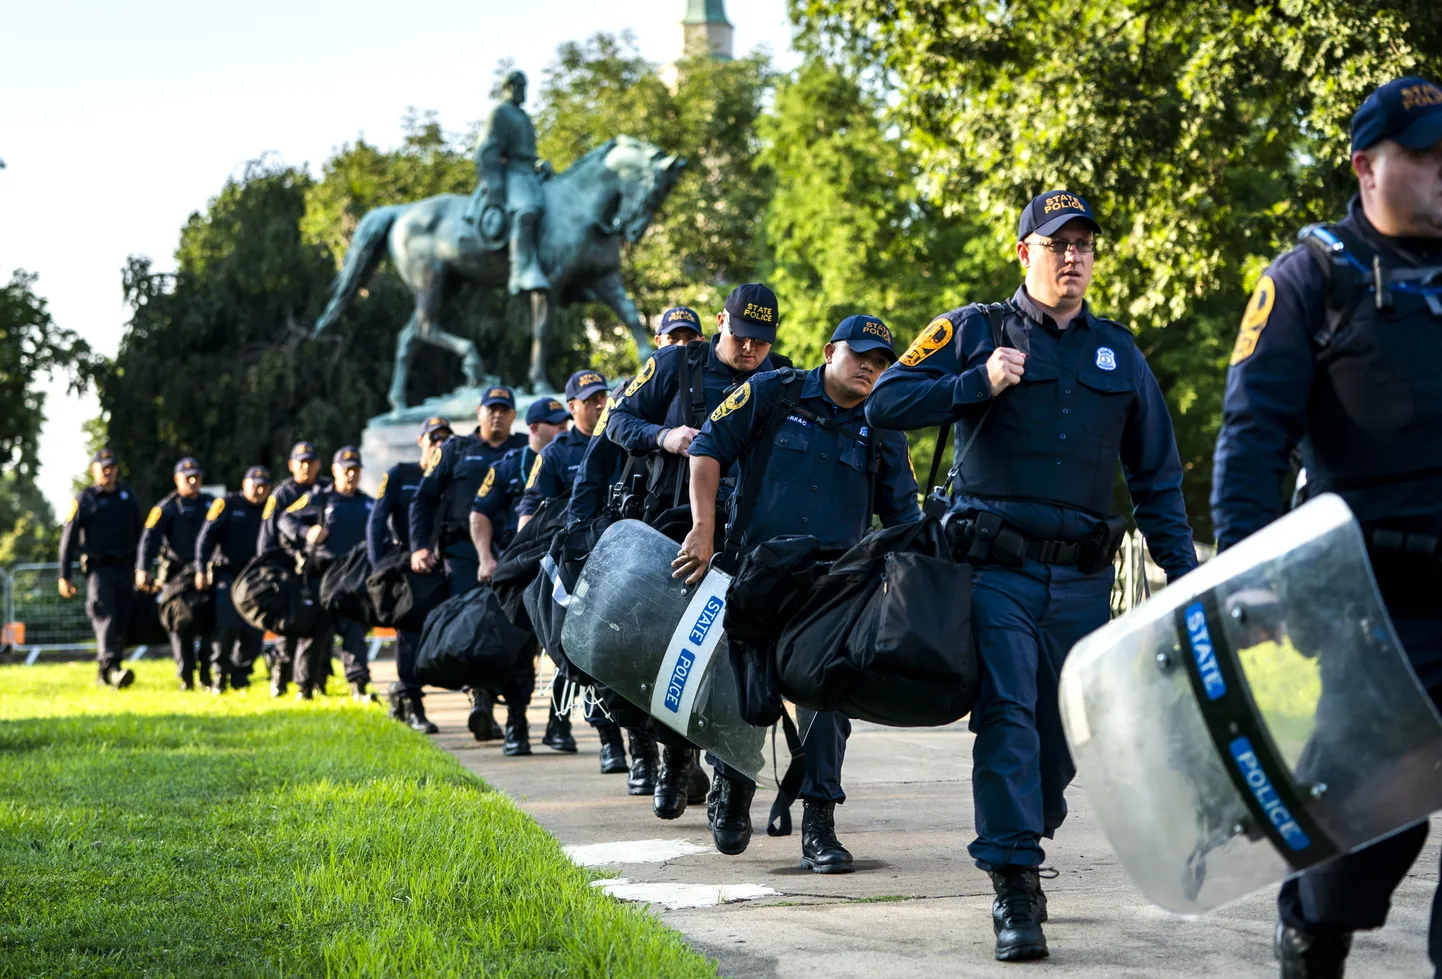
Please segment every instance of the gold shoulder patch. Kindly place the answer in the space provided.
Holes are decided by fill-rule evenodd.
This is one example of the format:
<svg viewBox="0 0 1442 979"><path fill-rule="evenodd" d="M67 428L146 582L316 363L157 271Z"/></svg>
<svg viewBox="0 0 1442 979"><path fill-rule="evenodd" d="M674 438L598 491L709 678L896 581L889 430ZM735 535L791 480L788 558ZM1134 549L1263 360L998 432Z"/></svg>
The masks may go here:
<svg viewBox="0 0 1442 979"><path fill-rule="evenodd" d="M213 522L223 513L226 504L224 498L216 498L211 505L206 515L206 520Z"/></svg>
<svg viewBox="0 0 1442 979"><path fill-rule="evenodd" d="M262 519L269 520L274 514L277 504L277 500L275 496L268 497L263 510Z"/></svg>
<svg viewBox="0 0 1442 979"><path fill-rule="evenodd" d="M303 509L309 504L311 494L308 492L286 507L285 513L293 513Z"/></svg>
<svg viewBox="0 0 1442 979"><path fill-rule="evenodd" d="M160 506L153 506L150 510L144 525L146 529L152 529L157 525L162 516L162 512Z"/></svg>
<svg viewBox="0 0 1442 979"><path fill-rule="evenodd" d="M954 335L954 326L948 318L943 316L933 320L912 343L899 359L901 363L907 366L915 366L948 344Z"/></svg>
<svg viewBox="0 0 1442 979"><path fill-rule="evenodd" d="M739 409L748 402L751 394L751 387L749 381L740 386L717 407L710 417L710 421L718 421Z"/></svg>
<svg viewBox="0 0 1442 979"><path fill-rule="evenodd" d="M543 456L538 454L535 460L528 476L525 488L529 490L534 487L543 464Z"/></svg>
<svg viewBox="0 0 1442 979"><path fill-rule="evenodd" d="M376 494L376 498L378 499L384 496L388 484L389 472L388 472L383 475Z"/></svg>
<svg viewBox="0 0 1442 979"><path fill-rule="evenodd" d="M1266 325L1275 301L1275 283L1269 275L1263 275L1249 302L1243 317L1240 330L1230 360L1230 365L1236 365L1244 361L1254 353L1262 332Z"/></svg>
<svg viewBox="0 0 1442 979"><path fill-rule="evenodd" d="M67 523L72 521L77 517L79 506L79 499L75 497L72 501L63 522Z"/></svg>
<svg viewBox="0 0 1442 979"><path fill-rule="evenodd" d="M477 498L483 498L488 495L494 483L495 479L496 471L494 466L489 468L486 476L477 491Z"/></svg>
<svg viewBox="0 0 1442 979"><path fill-rule="evenodd" d="M616 402L614 398L608 397L606 404L599 418L596 426L592 434L593 437L602 437L612 409Z"/></svg>
<svg viewBox="0 0 1442 979"><path fill-rule="evenodd" d="M624 396L629 397L635 395L654 374L655 370L655 358L653 354L647 361L640 372L625 389Z"/></svg>

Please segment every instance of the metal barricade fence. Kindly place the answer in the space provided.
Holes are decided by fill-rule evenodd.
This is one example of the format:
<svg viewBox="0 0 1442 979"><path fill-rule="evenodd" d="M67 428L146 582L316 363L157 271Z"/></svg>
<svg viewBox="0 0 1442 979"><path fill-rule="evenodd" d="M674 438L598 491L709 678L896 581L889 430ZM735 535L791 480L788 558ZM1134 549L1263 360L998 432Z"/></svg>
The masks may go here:
<svg viewBox="0 0 1442 979"><path fill-rule="evenodd" d="M94 635L85 610L85 584L82 579L76 582L79 592L73 600L62 599L58 593L59 564L23 564L12 566L6 575L8 597L5 604L4 626L8 643L16 649L33 655L46 648L94 649Z"/></svg>

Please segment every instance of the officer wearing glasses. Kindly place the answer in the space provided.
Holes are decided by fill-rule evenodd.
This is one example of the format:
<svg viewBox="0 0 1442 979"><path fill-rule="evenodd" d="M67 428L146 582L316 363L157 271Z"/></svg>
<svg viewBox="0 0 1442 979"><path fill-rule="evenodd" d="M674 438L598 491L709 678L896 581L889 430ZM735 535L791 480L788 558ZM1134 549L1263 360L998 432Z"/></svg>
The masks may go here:
<svg viewBox="0 0 1442 979"><path fill-rule="evenodd" d="M973 304L936 317L894 366L883 373L868 402L867 417L877 427L910 429L956 421L957 452L976 436L955 481L952 511L973 520L976 532L969 555L977 564L973 604L973 627L982 680L970 724L975 733L973 778L976 838L968 850L979 868L990 873L996 894L993 915L998 960L1035 959L1049 954L1041 928L1047 911L1037 872L1043 860L1042 837L1051 838L1067 814L1063 793L1074 773L1057 712L1057 676L1072 644L1107 621L1113 574L1111 560L1126 528L1112 507L1117 465L1121 461L1135 516L1153 556L1173 580L1197 564L1181 491L1182 469L1164 396L1127 328L1093 314L1084 299L1094 271L1097 222L1086 200L1063 189L1036 197L1021 214L1016 253L1026 281L1001 308ZM993 317L1003 342L993 341Z"/></svg>

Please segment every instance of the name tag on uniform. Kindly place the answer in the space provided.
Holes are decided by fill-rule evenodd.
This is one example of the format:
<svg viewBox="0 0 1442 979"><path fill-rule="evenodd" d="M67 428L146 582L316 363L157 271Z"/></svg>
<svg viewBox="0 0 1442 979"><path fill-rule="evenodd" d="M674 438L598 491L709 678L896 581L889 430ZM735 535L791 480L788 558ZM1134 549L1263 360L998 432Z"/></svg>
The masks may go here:
<svg viewBox="0 0 1442 979"><path fill-rule="evenodd" d="M786 419L787 421L796 423L807 428L811 427L811 422L808 420L796 415L788 415Z"/></svg>
<svg viewBox="0 0 1442 979"><path fill-rule="evenodd" d="M695 705L709 666L723 633L722 621L731 577L714 567L701 582L674 631L657 674L650 709L651 715L683 735L688 735Z"/></svg>

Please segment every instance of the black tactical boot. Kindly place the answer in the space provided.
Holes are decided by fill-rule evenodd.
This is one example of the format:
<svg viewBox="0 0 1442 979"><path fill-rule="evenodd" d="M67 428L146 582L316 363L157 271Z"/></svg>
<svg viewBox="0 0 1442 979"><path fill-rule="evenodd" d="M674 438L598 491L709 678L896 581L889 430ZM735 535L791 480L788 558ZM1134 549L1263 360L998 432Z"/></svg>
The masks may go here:
<svg viewBox="0 0 1442 979"><path fill-rule="evenodd" d="M691 751L691 759L687 784L687 801L689 805L700 805L706 802L710 786L710 781L702 765L699 748Z"/></svg>
<svg viewBox="0 0 1442 979"><path fill-rule="evenodd" d="M288 689L288 681L282 676L277 674L273 674L270 681L270 695L274 698L278 698L284 696Z"/></svg>
<svg viewBox="0 0 1442 979"><path fill-rule="evenodd" d="M224 694L227 689L227 676L223 670L218 674L214 675L214 680L207 687L211 694L217 696Z"/></svg>
<svg viewBox="0 0 1442 979"><path fill-rule="evenodd" d="M502 753L508 756L522 756L531 754L528 724L524 708L509 708Z"/></svg>
<svg viewBox="0 0 1442 979"><path fill-rule="evenodd" d="M713 780L711 794L708 798L708 821L711 826L714 844L719 852L728 855L738 855L746 850L752 834L750 807L755 791L755 782L735 780L716 772Z"/></svg>
<svg viewBox="0 0 1442 979"><path fill-rule="evenodd" d="M313 689L307 686L297 686L296 701L310 701L314 699L314 694Z"/></svg>
<svg viewBox="0 0 1442 979"><path fill-rule="evenodd" d="M849 873L854 870L852 855L843 847L836 837L834 818L836 803L803 799L802 847L803 853L800 866L816 873L829 874Z"/></svg>
<svg viewBox="0 0 1442 979"><path fill-rule="evenodd" d="M643 734L628 732L627 741L632 760L627 785L629 796L651 795L656 788L657 776L658 749L655 740Z"/></svg>
<svg viewBox="0 0 1442 979"><path fill-rule="evenodd" d="M349 682L349 687L352 698L355 702L362 703L372 703L376 701L376 696L368 691L368 681L362 680Z"/></svg>
<svg viewBox="0 0 1442 979"><path fill-rule="evenodd" d="M181 691L193 691L195 688L194 678L192 673L182 673L179 678L179 683Z"/></svg>
<svg viewBox="0 0 1442 979"><path fill-rule="evenodd" d="M688 789L692 770L692 750L663 745L660 754L660 762L653 795L653 813L659 818L669 820L678 818L685 812L690 801Z"/></svg>
<svg viewBox="0 0 1442 979"><path fill-rule="evenodd" d="M492 704L489 692L481 688L473 687L467 690L471 703L471 710L467 720L467 726L476 741L494 740L497 736L495 732L496 723L491 713Z"/></svg>
<svg viewBox="0 0 1442 979"><path fill-rule="evenodd" d="M123 689L134 683L135 675L131 669L121 666L117 666L104 671L101 676L101 682L116 689Z"/></svg>
<svg viewBox="0 0 1442 979"><path fill-rule="evenodd" d="M620 728L612 722L605 722L595 728L601 741L600 752L600 770L602 774L628 773L628 769Z"/></svg>
<svg viewBox="0 0 1442 979"><path fill-rule="evenodd" d="M439 733L438 727L426 717L423 702L423 696L419 691L408 696L405 703L408 724L412 729L424 734L431 735Z"/></svg>
<svg viewBox="0 0 1442 979"><path fill-rule="evenodd" d="M407 723L408 715L403 686L398 682L390 685L387 691L388 717L393 720L403 723Z"/></svg>
<svg viewBox="0 0 1442 979"><path fill-rule="evenodd" d="M575 753L578 749L572 731L570 716L557 714L554 707L551 707L545 735L541 742L553 750L568 753Z"/></svg>
<svg viewBox="0 0 1442 979"><path fill-rule="evenodd" d="M992 909L994 930L996 937L995 959L1002 961L1023 961L1047 957L1049 953L1041 926L1040 880L1035 869L1012 868L1004 872L994 872L990 874L996 895Z"/></svg>
<svg viewBox="0 0 1442 979"><path fill-rule="evenodd" d="M211 669L208 664L201 664L199 668L199 680L201 686L208 689L214 687L214 682Z"/></svg>
<svg viewBox="0 0 1442 979"><path fill-rule="evenodd" d="M1351 947L1352 932L1339 929L1319 930L1317 934L1310 934L1278 921L1274 941L1274 954L1279 963L1281 979L1341 979L1344 974L1346 959Z"/></svg>

